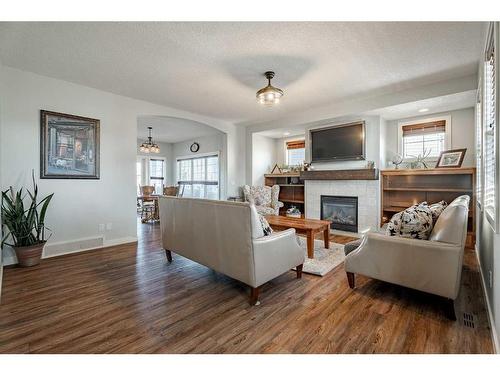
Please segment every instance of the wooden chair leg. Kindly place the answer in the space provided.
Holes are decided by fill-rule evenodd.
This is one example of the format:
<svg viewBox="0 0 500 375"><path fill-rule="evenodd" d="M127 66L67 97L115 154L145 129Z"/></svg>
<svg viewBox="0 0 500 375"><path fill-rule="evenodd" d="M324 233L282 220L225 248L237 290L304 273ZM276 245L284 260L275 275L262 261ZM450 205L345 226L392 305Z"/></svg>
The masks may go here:
<svg viewBox="0 0 500 375"><path fill-rule="evenodd" d="M350 272L346 272L347 277L349 286L352 289L356 288L355 287L355 274Z"/></svg>
<svg viewBox="0 0 500 375"><path fill-rule="evenodd" d="M455 321L457 320L455 310L454 304L454 300L450 299L447 299L446 302L446 315L450 320Z"/></svg>
<svg viewBox="0 0 500 375"><path fill-rule="evenodd" d="M172 261L172 254L170 250L165 250L167 259L167 260L170 264Z"/></svg>
<svg viewBox="0 0 500 375"><path fill-rule="evenodd" d="M250 298L250 305L257 305L261 303L258 300L260 289L259 287L253 288L255 287L251 287Z"/></svg>
<svg viewBox="0 0 500 375"><path fill-rule="evenodd" d="M297 279L300 279L302 276L303 268L303 264L299 265L296 268Z"/></svg>

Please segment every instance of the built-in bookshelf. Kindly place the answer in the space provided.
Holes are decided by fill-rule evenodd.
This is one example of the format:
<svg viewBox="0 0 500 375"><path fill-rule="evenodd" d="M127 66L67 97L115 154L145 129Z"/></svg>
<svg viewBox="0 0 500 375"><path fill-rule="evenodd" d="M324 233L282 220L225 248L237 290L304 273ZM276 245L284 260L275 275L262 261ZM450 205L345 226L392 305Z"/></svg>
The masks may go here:
<svg viewBox="0 0 500 375"><path fill-rule="evenodd" d="M280 210L280 215L285 215L286 210L292 206L297 207L303 215L305 212L304 183L300 178L300 173L283 173L281 174L265 174L265 185L268 186L279 185L280 189L279 200L285 204Z"/></svg>
<svg viewBox="0 0 500 375"><path fill-rule="evenodd" d="M468 247L473 247L475 242L475 168L436 168L434 169L388 170L381 171L381 225L389 221L394 214L401 211L410 206L419 202L426 201L430 204L443 200L449 203L457 197L465 194L471 197L469 209L469 214L467 244Z"/></svg>

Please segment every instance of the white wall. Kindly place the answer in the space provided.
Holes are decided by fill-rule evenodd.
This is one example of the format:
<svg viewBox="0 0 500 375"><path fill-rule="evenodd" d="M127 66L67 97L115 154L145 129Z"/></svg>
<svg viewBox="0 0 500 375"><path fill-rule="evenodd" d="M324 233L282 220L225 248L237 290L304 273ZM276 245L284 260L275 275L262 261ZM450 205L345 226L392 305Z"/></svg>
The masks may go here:
<svg viewBox="0 0 500 375"><path fill-rule="evenodd" d="M231 144L227 146L235 160L231 166L232 190L243 184L239 172L244 163L236 156L239 130L229 123L113 94L67 82L9 68L3 67L1 76L4 89L1 99L2 117L0 136L0 175L3 189L11 185L17 188L29 185L29 177L32 169L39 174L39 116L42 109L101 119L101 164L99 180L38 180L41 194L56 193L47 215L47 225L54 231L47 247L58 243L79 243L82 239L104 236L104 245L133 240L136 236L135 167L137 152L137 120L139 116L169 116L185 118L207 124L231 135ZM103 233L98 232L99 223L112 223L112 229Z"/></svg>
<svg viewBox="0 0 500 375"><path fill-rule="evenodd" d="M410 121L443 116L451 116L451 145L447 148L468 148L463 163L463 167L468 167L475 166L475 160L474 125L475 121L474 108L465 108L448 112L438 113L429 115L429 114L408 118L388 121L386 126L385 137L386 144L385 159L386 163L391 160L394 154L398 153L398 144L400 141L398 138L398 124L403 121Z"/></svg>
<svg viewBox="0 0 500 375"><path fill-rule="evenodd" d="M1 128L2 130L3 114L3 97L4 93L3 82L3 73L2 64L0 60L0 146L2 143L2 133ZM0 302L1 300L2 292L3 270L4 263L3 258L3 250L0 246ZM0 170L0 187L4 186L3 185L2 180L2 174ZM1 147L0 150L0 167L2 164L2 158ZM1 217L0 220L0 229L2 225Z"/></svg>
<svg viewBox="0 0 500 375"><path fill-rule="evenodd" d="M253 148L252 155L252 185L259 186L264 186L264 174L272 172L271 170L276 162L277 155L276 154L276 143L275 139L256 134L253 134L253 140L252 144Z"/></svg>

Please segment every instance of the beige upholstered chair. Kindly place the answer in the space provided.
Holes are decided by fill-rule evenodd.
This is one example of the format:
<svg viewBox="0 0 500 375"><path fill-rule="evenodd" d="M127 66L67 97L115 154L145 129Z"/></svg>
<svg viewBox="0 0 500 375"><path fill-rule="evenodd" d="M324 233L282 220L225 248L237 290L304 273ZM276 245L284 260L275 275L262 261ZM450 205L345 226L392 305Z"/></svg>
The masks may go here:
<svg viewBox="0 0 500 375"><path fill-rule="evenodd" d="M303 249L298 245L294 228L265 236L255 207L247 203L187 198L171 197L159 197L161 235L163 247L166 251L167 261L172 262L172 252L176 253L247 284L251 287L250 304L257 304L258 300L259 286L297 267L297 277L300 278L305 257Z"/></svg>
<svg viewBox="0 0 500 375"><path fill-rule="evenodd" d="M455 199L441 214L435 224L428 240L422 240L396 237L374 232L367 233L363 238L359 247L347 255L345 261L345 268L350 288L355 288L355 273L361 274L373 278L434 294L447 298L449 303L449 317L456 320L453 302L458 296L461 279L462 265L467 229L469 196L464 195Z"/></svg>
<svg viewBox="0 0 500 375"><path fill-rule="evenodd" d="M278 184L271 187L267 186L253 186L245 185L243 189L245 201L255 205L259 214L264 215L279 215L279 209L283 207L283 203L278 200L280 188Z"/></svg>

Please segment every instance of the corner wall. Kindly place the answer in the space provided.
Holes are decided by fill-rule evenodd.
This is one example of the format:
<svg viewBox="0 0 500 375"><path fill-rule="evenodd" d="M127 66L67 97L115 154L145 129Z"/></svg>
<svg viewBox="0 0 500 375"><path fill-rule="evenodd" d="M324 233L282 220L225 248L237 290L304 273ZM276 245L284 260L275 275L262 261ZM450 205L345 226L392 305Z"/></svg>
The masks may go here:
<svg viewBox="0 0 500 375"><path fill-rule="evenodd" d="M252 153L252 185L259 186L264 186L264 174L272 172L271 170L276 162L277 157L276 152L275 139L256 134L252 134L253 140L252 144L253 148Z"/></svg>

